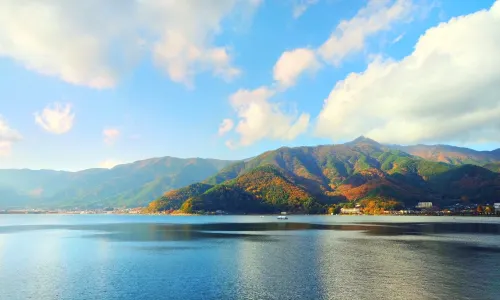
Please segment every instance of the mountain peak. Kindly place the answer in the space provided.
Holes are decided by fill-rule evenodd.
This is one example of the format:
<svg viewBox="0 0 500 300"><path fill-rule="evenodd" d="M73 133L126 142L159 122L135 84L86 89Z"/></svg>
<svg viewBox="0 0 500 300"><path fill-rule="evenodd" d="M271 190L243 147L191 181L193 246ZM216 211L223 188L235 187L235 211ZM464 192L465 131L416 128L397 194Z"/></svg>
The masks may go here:
<svg viewBox="0 0 500 300"><path fill-rule="evenodd" d="M369 145L377 146L381 146L378 142L362 135L350 142L346 143L346 145L352 145L352 146L364 144L364 145L368 144Z"/></svg>

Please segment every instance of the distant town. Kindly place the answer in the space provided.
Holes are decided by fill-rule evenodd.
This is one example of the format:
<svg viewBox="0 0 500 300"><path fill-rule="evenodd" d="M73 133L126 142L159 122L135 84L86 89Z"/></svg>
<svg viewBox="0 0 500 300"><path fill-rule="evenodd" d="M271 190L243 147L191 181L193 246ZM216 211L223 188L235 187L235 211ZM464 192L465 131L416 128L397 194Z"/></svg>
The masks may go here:
<svg viewBox="0 0 500 300"><path fill-rule="evenodd" d="M445 216L449 215L472 216L500 216L500 203L487 204L483 205L475 204L456 204L441 208L433 204L433 202L420 202L414 207L401 210L387 210L380 214L389 215L422 215ZM357 204L354 208L340 208L340 214L350 214L359 215L363 214L363 208Z"/></svg>
<svg viewBox="0 0 500 300"><path fill-rule="evenodd" d="M56 209L52 210L48 209L20 209L4 210L0 210L0 214L74 214L134 214L141 214L143 207L139 207L137 208L111 208L89 209L81 209L77 208L71 209Z"/></svg>
<svg viewBox="0 0 500 300"><path fill-rule="evenodd" d="M414 207L401 210L386 210L377 215L415 215L438 216L500 216L500 203L496 203L483 205L473 204L457 204L450 206L441 208L435 205L431 202L420 202ZM22 209L0 210L0 214L69 214L73 215L78 214L128 214L133 215L146 214L143 207L137 207L135 208L110 208L88 209L75 208L73 209ZM364 215L363 209L359 204L351 208L341 208L339 214L344 215ZM212 213L218 215L225 215L229 213L220 210ZM172 214L172 212L167 212L154 213L155 215L164 214ZM337 213L331 213L333 216Z"/></svg>

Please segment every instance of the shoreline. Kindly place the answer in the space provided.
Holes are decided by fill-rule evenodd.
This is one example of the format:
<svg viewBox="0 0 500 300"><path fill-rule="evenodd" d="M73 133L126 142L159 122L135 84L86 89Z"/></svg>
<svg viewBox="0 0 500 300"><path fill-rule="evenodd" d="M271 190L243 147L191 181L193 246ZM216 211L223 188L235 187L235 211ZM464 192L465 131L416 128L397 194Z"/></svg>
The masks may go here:
<svg viewBox="0 0 500 300"><path fill-rule="evenodd" d="M163 213L108 213L92 213L52 212L0 212L0 215L72 215L109 215L146 216L194 216L250 216L257 217L261 216L266 217L276 217L282 215L278 213L274 214L200 214L178 213L169 214ZM299 216L327 216L358 217L367 216L374 217L384 216L399 217L470 217L493 218L500 218L500 214L478 215L469 214L465 215L457 214L334 214L336 215L328 214L287 214L288 217Z"/></svg>

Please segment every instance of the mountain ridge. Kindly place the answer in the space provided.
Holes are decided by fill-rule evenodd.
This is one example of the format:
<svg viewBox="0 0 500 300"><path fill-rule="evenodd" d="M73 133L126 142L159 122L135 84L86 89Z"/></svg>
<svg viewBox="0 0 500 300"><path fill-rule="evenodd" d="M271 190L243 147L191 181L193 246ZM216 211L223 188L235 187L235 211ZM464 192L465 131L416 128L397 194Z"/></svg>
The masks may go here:
<svg viewBox="0 0 500 300"><path fill-rule="evenodd" d="M141 160L128 164L123 164L110 169L95 168L75 172L57 171L5 170L0 170L0 188L9 189L10 193L0 193L0 208L45 207L83 207L124 206L138 206L146 204L161 195L166 190L179 188L204 179L215 173L223 167L234 162L221 160L196 158L182 159L169 156L165 157ZM33 195L36 190L37 194Z"/></svg>
<svg viewBox="0 0 500 300"><path fill-rule="evenodd" d="M429 180L428 174L417 174L417 169L424 173L426 168L439 169L442 165L430 165L430 163L439 163L454 166L473 164L497 173L500 172L500 149L489 151L478 151L467 148L444 145L422 145L406 146L381 144L370 138L361 136L354 140L343 144L291 147L281 147L244 160L234 161L200 158L179 158L168 156L138 160L128 164L121 164L110 169L94 168L74 172L51 170L9 169L0 169L0 209L16 207L64 207L143 206L167 192L199 182L213 186L234 179L259 166L270 164L283 170L285 176L292 176L296 185L304 187L317 199L326 199L343 196L347 200L355 198L357 194L369 194L376 184L382 186L381 194L401 194L401 187L405 188L408 195L419 194L406 182L413 177L412 185L421 180ZM344 181L353 175L353 169L358 174L348 180L365 181L364 185L349 188ZM402 178L398 173L406 173ZM416 161L415 157L423 160Z"/></svg>
<svg viewBox="0 0 500 300"><path fill-rule="evenodd" d="M493 201L500 196L500 174L477 165L462 164L459 160L454 164L425 159L363 137L347 143L335 145L322 145L314 147L282 147L272 151L268 151L248 161L237 162L226 167L202 183L213 186L202 193L192 195L186 200L186 204L174 208L191 212L204 211L207 207L211 210L223 210L228 207L227 198L227 194L233 195L235 201L242 201L246 203L252 198L256 207L263 207L273 202L271 196L258 192L262 190L290 190L290 184L302 190L306 196L301 198L310 206L298 206L287 202L286 197L279 200L281 204L273 209L287 209L293 212L310 213L325 212L330 204L334 204L364 201L371 201L396 204L401 206L414 205L419 201L432 201L442 204L449 204L460 199L475 202ZM267 182L257 178L249 179L247 175L266 167L275 169L280 175L266 173ZM283 181L281 177L292 178L288 183ZM238 185L234 182L245 182ZM268 212L267 208L260 212Z"/></svg>

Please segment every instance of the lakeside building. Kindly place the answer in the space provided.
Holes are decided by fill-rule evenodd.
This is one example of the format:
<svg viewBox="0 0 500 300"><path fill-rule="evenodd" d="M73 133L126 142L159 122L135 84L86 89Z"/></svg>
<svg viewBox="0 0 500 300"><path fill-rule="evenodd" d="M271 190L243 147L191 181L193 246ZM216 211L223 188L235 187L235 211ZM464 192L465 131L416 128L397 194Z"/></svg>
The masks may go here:
<svg viewBox="0 0 500 300"><path fill-rule="evenodd" d="M359 214L361 213L361 209L358 207L354 208L341 208L341 214Z"/></svg>
<svg viewBox="0 0 500 300"><path fill-rule="evenodd" d="M418 202L417 206L415 207L418 208L422 209L425 208L431 208L433 207L433 203L431 202Z"/></svg>
<svg viewBox="0 0 500 300"><path fill-rule="evenodd" d="M494 203L493 208L494 206L495 213L500 213L500 203Z"/></svg>

